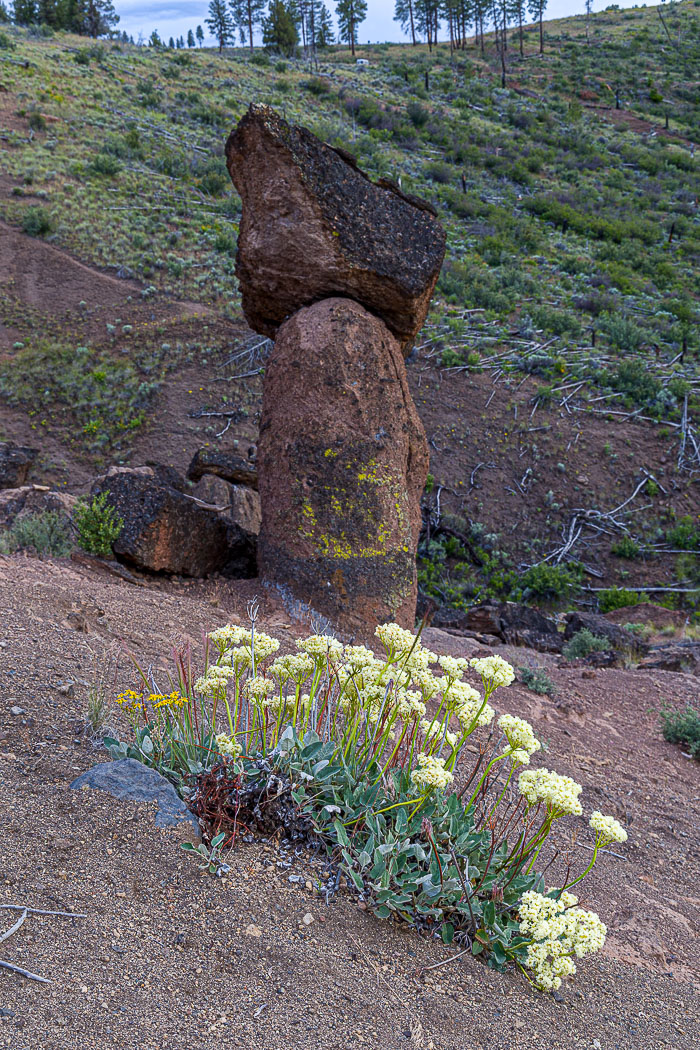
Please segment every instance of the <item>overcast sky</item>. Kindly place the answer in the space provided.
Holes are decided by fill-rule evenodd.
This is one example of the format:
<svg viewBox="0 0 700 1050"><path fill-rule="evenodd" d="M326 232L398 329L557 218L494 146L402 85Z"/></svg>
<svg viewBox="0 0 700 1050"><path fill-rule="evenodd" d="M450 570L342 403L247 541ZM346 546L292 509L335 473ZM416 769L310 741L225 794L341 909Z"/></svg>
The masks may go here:
<svg viewBox="0 0 700 1050"><path fill-rule="evenodd" d="M204 22L208 9L208 0L189 2L180 0L114 0L115 7L120 17L119 27L137 40L140 32L146 40L155 28L163 38L186 36L189 28L195 29L200 23L207 32ZM393 20L394 0L368 0L368 17L359 28L359 42L399 41L403 38L400 27ZM555 18L584 12L585 0L549 0L546 17ZM611 0L594 0L594 10L603 10ZM617 0L620 7L636 6L635 0ZM324 0L332 14L335 6L333 0Z"/></svg>

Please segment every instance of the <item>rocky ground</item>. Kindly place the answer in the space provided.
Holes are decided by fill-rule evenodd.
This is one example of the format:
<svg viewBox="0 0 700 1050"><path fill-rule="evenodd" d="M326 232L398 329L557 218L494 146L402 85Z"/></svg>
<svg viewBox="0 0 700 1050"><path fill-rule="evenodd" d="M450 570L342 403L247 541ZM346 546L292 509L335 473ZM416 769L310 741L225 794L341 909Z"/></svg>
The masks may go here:
<svg viewBox="0 0 700 1050"><path fill-rule="evenodd" d="M689 1048L696 1045L700 980L698 937L700 862L697 822L700 769L660 735L657 713L664 702L684 703L697 696L697 678L678 673L560 666L560 658L502 646L497 651L518 665L545 665L558 690L555 699L535 695L517 683L508 690L507 708L530 719L550 750L545 763L583 782L588 807L612 812L630 828L627 845L601 858L581 897L610 927L605 950L582 963L578 977L554 998L538 994L516 973L497 975L469 956L450 963L454 950L422 940L410 930L377 922L342 892L329 906L312 889L319 862L303 852L285 868L276 842L242 846L227 857L231 872L221 880L200 874L180 848L188 829L156 830L153 808L69 788L74 777L104 757L82 733L87 695L96 665L114 686L131 684L128 660L122 655L116 674L110 661L123 645L156 668L165 665L171 644L190 639L196 647L203 630L242 616L256 581L158 582L139 587L69 562L44 562L17 555L0 559L0 770L4 805L0 903L86 913L81 919L31 917L0 949L0 957L49 978L45 985L0 971L0 1044L18 1050L116 1047L173 1050L227 1045L262 1050L430 1047L440 1050L490 1048ZM303 629L272 594L264 593L261 606L266 629L288 640ZM469 655L480 643L429 628L427 640L433 649ZM583 823L562 830L581 865L589 858Z"/></svg>

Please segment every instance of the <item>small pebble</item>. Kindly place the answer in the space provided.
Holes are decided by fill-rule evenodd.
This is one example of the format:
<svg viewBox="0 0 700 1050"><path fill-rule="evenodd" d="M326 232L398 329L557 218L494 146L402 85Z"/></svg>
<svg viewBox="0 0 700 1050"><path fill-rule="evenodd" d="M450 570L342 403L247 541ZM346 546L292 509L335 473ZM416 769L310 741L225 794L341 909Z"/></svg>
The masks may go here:
<svg viewBox="0 0 700 1050"><path fill-rule="evenodd" d="M245 931L248 936L255 938L260 938L262 935L262 930L255 924L252 923L247 926Z"/></svg>
<svg viewBox="0 0 700 1050"><path fill-rule="evenodd" d="M19 706L13 706L10 710L11 715L15 716L19 716L25 714L25 709Z"/></svg>
<svg viewBox="0 0 700 1050"><path fill-rule="evenodd" d="M304 925L309 926L314 922L314 918L312 914L307 912L303 917L302 921Z"/></svg>

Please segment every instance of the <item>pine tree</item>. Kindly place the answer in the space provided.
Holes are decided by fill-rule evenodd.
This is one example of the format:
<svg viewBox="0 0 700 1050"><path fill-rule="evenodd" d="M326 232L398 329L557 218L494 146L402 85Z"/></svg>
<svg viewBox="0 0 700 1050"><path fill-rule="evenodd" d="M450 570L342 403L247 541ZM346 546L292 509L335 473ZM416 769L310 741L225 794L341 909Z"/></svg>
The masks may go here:
<svg viewBox="0 0 700 1050"><path fill-rule="evenodd" d="M5 24L10 21L10 17L9 12L3 1L4 0L0 0L0 24Z"/></svg>
<svg viewBox="0 0 700 1050"><path fill-rule="evenodd" d="M151 34L149 39L148 46L154 48L160 48L164 45L156 29L154 29Z"/></svg>
<svg viewBox="0 0 700 1050"><path fill-rule="evenodd" d="M416 29L425 36L430 52L437 41L438 32L441 22L441 9L440 0L414 0L414 16Z"/></svg>
<svg viewBox="0 0 700 1050"><path fill-rule="evenodd" d="M35 0L14 0L13 7L13 21L18 25L26 26L36 24L38 15L37 12L37 5Z"/></svg>
<svg viewBox="0 0 700 1050"><path fill-rule="evenodd" d="M321 4L316 27L316 46L320 49L324 49L330 46L334 43L334 29L331 16L325 4Z"/></svg>
<svg viewBox="0 0 700 1050"><path fill-rule="evenodd" d="M271 0L268 11L268 15L262 20L262 34L263 46L267 49L274 50L285 56L293 55L299 39L294 16L290 5L285 4L282 0Z"/></svg>
<svg viewBox="0 0 700 1050"><path fill-rule="evenodd" d="M528 0L528 9L530 16L538 20L539 24L540 54L542 54L544 50L543 15L547 5L547 0Z"/></svg>
<svg viewBox="0 0 700 1050"><path fill-rule="evenodd" d="M111 0L81 0L79 17L82 27L81 32L95 39L100 36L108 34L119 21L119 17L116 13Z"/></svg>
<svg viewBox="0 0 700 1050"><path fill-rule="evenodd" d="M407 33L410 31L412 46L417 45L414 12L414 0L396 0L393 20L399 23L403 31Z"/></svg>
<svg viewBox="0 0 700 1050"><path fill-rule="evenodd" d="M248 43L252 52L254 45L254 32L261 24L264 14L265 0L230 0L230 6L234 22L239 31L240 39L242 44Z"/></svg>
<svg viewBox="0 0 700 1050"><path fill-rule="evenodd" d="M212 35L217 39L219 46L219 52L221 53L224 47L233 40L234 34L234 25L226 4L226 0L210 0L209 9L209 16L205 21Z"/></svg>
<svg viewBox="0 0 700 1050"><path fill-rule="evenodd" d="M194 32L189 28L187 36L187 48L193 48L196 46Z"/></svg>
<svg viewBox="0 0 700 1050"><path fill-rule="evenodd" d="M198 25L196 29L196 37L200 47L203 45L204 37L204 33L201 25Z"/></svg>
<svg viewBox="0 0 700 1050"><path fill-rule="evenodd" d="M336 0L336 14L338 23L339 39L348 45L354 57L355 49L358 40L357 34L359 25L365 20L367 13L367 0Z"/></svg>

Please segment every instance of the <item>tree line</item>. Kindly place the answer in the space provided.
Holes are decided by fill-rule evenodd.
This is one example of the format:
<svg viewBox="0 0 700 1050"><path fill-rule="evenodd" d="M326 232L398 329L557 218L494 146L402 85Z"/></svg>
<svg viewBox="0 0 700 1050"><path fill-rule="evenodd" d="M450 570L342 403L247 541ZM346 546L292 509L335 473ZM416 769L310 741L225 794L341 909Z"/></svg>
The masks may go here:
<svg viewBox="0 0 700 1050"><path fill-rule="evenodd" d="M45 25L55 30L62 30L96 38L113 32L119 20L111 0L14 0L9 10L2 0L0 0L0 21L12 21L18 25L24 26Z"/></svg>
<svg viewBox="0 0 700 1050"><path fill-rule="evenodd" d="M210 0L206 25L221 50L236 43L253 48L255 33L261 34L263 47L291 56L299 45L312 54L336 42L336 36L330 12L321 0ZM395 0L394 18L414 46L424 41L431 51L438 40L438 34L444 31L452 49L466 49L467 37L474 37L484 51L484 31L493 31L504 69L508 26L517 26L519 30L519 49L523 53L523 26L528 16L538 22L540 51L544 45L543 20L548 0ZM22 26L40 25L94 37L117 34L115 28L119 20L111 0L14 0L10 9L0 0L0 21L12 21ZM345 43L354 56L360 27L367 17L368 0L336 0L337 42ZM183 36L169 39L169 46L179 48L201 46L204 41L204 30L198 25L195 32L188 30L186 44ZM148 41L150 46L167 46L155 30ZM122 39L134 42L123 32ZM587 10L593 0L586 0Z"/></svg>

